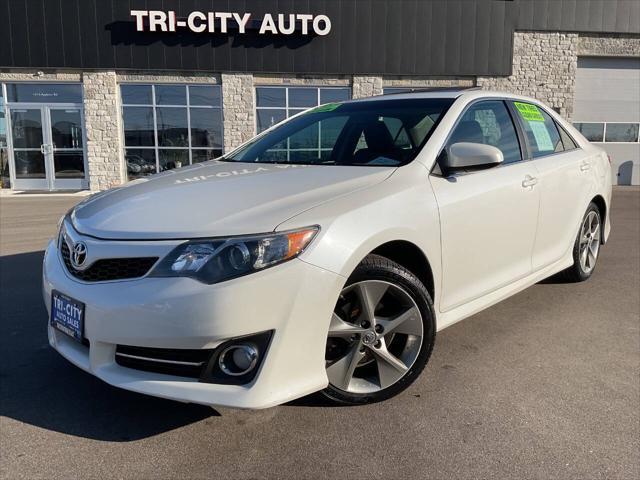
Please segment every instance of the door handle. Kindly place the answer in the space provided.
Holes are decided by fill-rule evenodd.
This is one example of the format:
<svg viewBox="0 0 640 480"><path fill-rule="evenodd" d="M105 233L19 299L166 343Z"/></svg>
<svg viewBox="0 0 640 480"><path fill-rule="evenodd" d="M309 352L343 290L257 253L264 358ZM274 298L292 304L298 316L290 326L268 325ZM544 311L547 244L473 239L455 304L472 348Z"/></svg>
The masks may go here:
<svg viewBox="0 0 640 480"><path fill-rule="evenodd" d="M591 169L591 165L589 163L585 162L581 164L580 169L580 170L584 172L589 170Z"/></svg>
<svg viewBox="0 0 640 480"><path fill-rule="evenodd" d="M522 187L525 188L532 188L538 183L538 179L529 175L528 174L522 182Z"/></svg>

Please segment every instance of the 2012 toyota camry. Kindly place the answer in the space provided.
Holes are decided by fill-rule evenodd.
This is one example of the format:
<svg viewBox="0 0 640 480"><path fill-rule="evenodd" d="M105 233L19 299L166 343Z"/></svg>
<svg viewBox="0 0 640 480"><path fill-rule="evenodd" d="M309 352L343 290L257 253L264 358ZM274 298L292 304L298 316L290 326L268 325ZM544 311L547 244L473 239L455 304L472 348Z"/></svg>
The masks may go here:
<svg viewBox="0 0 640 480"><path fill-rule="evenodd" d="M384 400L407 388L423 370L432 352L436 332L560 271L569 281L584 281L593 274L600 249L610 230L611 173L607 155L551 110L533 99L471 89L392 95L316 107L270 128L223 158L164 173L89 197L61 219L58 237L49 244L44 260L43 293L49 313L49 343L72 363L111 384L129 390L187 402L247 408L270 407L320 390L337 402L356 404Z"/></svg>

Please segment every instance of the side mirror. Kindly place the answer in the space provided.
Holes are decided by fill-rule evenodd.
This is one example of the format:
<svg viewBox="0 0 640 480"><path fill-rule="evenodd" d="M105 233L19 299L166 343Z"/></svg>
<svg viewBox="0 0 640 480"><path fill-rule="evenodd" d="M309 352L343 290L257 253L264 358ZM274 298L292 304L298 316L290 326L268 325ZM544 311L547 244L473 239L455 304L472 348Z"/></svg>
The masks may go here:
<svg viewBox="0 0 640 480"><path fill-rule="evenodd" d="M504 162L504 158L503 153L497 148L493 146L479 143L460 142L454 144L447 148L446 154L444 157L444 165L441 165L446 169L463 169L477 167L486 167L498 165Z"/></svg>

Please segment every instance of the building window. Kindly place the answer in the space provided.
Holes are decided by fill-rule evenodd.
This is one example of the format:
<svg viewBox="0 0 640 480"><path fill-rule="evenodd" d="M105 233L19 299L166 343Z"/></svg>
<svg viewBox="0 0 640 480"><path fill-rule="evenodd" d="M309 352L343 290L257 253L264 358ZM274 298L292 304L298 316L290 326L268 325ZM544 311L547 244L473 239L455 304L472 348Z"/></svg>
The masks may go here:
<svg viewBox="0 0 640 480"><path fill-rule="evenodd" d="M10 188L10 180L8 156L6 121L6 117L4 95L4 85L0 83L0 176L1 188Z"/></svg>
<svg viewBox="0 0 640 480"><path fill-rule="evenodd" d="M637 123L607 123L605 133L605 142L616 142L633 143L638 142L639 126Z"/></svg>
<svg viewBox="0 0 640 480"><path fill-rule="evenodd" d="M576 129L590 142L602 142L604 137L604 123L593 123L579 122L573 124Z"/></svg>
<svg viewBox="0 0 640 480"><path fill-rule="evenodd" d="M573 126L579 131L591 142L622 143L636 143L640 141L640 123L610 122L577 122Z"/></svg>
<svg viewBox="0 0 640 480"><path fill-rule="evenodd" d="M257 133L261 132L285 119L312 107L328 103L345 101L351 99L351 89L342 87L256 87L257 123ZM293 157L297 162L302 158L320 160L329 155L336 136L341 132L343 125L340 118L318 122L302 130L269 150L269 155L276 161L291 161Z"/></svg>
<svg viewBox="0 0 640 480"><path fill-rule="evenodd" d="M345 101L351 99L351 89L346 87L256 87L256 129L258 134L285 119L290 117L309 108L328 103Z"/></svg>
<svg viewBox="0 0 640 480"><path fill-rule="evenodd" d="M424 90L429 87L422 88L402 87L387 87L383 88L383 95L398 94L409 93L417 91Z"/></svg>
<svg viewBox="0 0 640 480"><path fill-rule="evenodd" d="M121 88L122 110L124 129L125 156L128 178L131 179L204 161L220 156L223 150L222 125L221 88L217 85L184 85L162 84L151 85L135 84L122 84Z"/></svg>

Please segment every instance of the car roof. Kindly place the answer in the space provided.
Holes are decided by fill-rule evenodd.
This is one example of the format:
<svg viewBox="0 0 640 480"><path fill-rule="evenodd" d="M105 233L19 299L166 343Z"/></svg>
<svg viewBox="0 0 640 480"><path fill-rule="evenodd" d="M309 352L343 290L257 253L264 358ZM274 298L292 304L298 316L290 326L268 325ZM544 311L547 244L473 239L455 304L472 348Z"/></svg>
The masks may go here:
<svg viewBox="0 0 640 480"><path fill-rule="evenodd" d="M458 87L454 88L439 88L415 90L416 91L401 93L395 93L375 96L352 100L344 103L371 101L382 101L412 99L419 99L442 98L457 99L463 97L469 101L481 98L505 98L530 102L540 104L540 102L532 98L505 92L484 90L479 87Z"/></svg>

